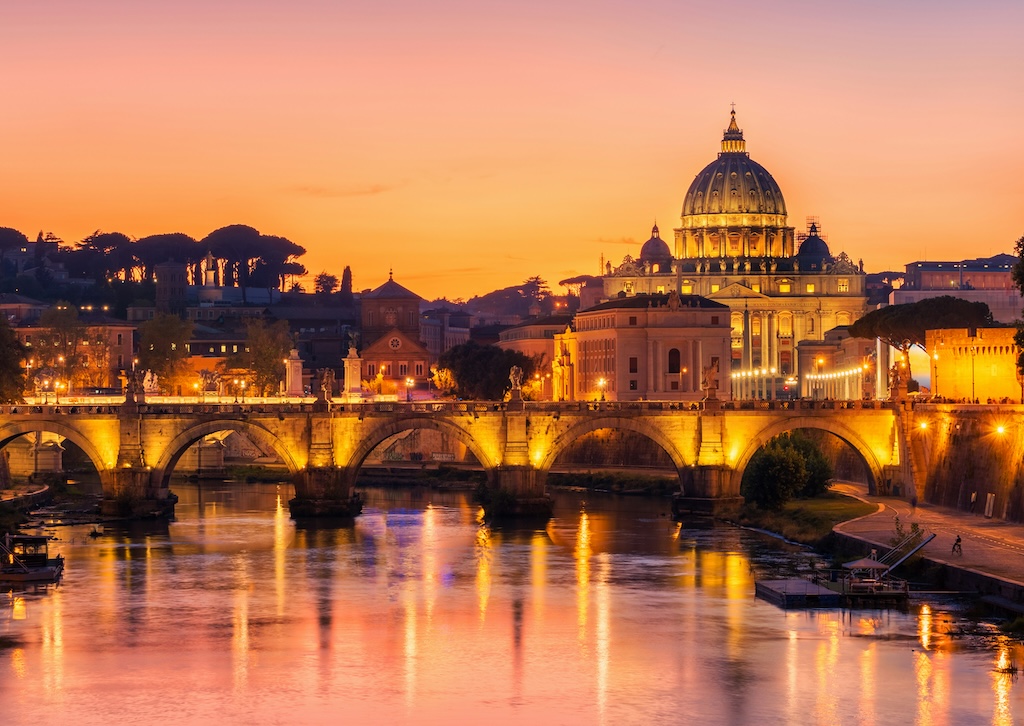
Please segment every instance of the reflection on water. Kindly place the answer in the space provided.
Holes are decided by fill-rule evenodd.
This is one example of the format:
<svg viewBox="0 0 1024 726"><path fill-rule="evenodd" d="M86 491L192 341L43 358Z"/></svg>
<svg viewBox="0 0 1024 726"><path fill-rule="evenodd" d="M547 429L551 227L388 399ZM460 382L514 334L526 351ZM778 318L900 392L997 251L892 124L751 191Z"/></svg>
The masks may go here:
<svg viewBox="0 0 1024 726"><path fill-rule="evenodd" d="M783 611L753 598L753 582L759 576L805 571L813 556L757 534L701 520L671 522L664 501L558 493L554 517L544 529L487 528L466 493L370 489L364 514L347 527L295 524L287 515L288 486L250 484L178 484L178 519L170 524L106 528L102 537L89 538L90 526L54 530L68 566L60 587L2 593L0 601L0 724L76 723L454 723L474 718L493 723L857 723L1011 723L1024 719L1021 691L1010 668L1021 660L1021 645L1004 638L965 635L954 611L940 601L915 604L910 611Z"/></svg>

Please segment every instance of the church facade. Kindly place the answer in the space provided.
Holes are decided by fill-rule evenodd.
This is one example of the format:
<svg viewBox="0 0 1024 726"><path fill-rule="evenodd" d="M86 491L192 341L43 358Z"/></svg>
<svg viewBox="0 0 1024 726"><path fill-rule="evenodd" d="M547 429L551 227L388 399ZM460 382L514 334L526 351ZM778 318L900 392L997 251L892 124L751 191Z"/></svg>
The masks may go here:
<svg viewBox="0 0 1024 726"><path fill-rule="evenodd" d="M854 264L844 252L833 256L814 222L805 234L797 234L788 221L785 201L780 187L768 171L750 158L733 110L718 157L698 173L684 196L680 226L675 229L671 248L655 225L637 260L628 255L619 266L606 265L603 282L605 299L675 293L706 297L728 307L731 336L729 358L721 373L774 369L782 377L798 375L797 345L804 340L823 340L825 331L854 322L867 311L866 277L861 263Z"/></svg>

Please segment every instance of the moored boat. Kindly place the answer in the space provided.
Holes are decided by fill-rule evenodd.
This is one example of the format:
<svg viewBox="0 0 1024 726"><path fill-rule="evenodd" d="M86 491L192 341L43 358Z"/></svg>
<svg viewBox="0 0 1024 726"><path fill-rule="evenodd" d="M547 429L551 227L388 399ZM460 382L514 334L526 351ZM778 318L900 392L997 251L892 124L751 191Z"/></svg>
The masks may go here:
<svg viewBox="0 0 1024 726"><path fill-rule="evenodd" d="M49 542L46 536L14 535L6 534L0 545L0 582L56 582L62 577L65 559L59 553L55 558L50 558L48 548Z"/></svg>

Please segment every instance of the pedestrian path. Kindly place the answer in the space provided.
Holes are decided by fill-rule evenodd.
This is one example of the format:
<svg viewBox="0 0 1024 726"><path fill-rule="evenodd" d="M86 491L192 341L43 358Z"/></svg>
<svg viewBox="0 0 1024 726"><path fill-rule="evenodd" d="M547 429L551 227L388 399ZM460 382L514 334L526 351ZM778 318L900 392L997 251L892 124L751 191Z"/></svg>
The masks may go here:
<svg viewBox="0 0 1024 726"><path fill-rule="evenodd" d="M920 503L915 508L908 502L899 498L868 495L866 486L850 483L838 483L832 489L879 505L879 510L872 514L837 525L834 530L879 546L882 551L891 547L890 541L895 535L895 520L898 516L905 533L910 533L912 523L916 523L926 533L936 533L936 537L921 550L921 554L933 561L986 574L1024 587L1024 525L986 517L950 508ZM952 548L957 535L962 538L962 555L952 554Z"/></svg>

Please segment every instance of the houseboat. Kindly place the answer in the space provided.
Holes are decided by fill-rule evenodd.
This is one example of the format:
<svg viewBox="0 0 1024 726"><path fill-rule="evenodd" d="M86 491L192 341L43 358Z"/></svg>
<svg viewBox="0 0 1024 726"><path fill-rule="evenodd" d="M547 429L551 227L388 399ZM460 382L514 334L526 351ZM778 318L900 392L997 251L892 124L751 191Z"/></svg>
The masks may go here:
<svg viewBox="0 0 1024 726"><path fill-rule="evenodd" d="M61 578L64 567L64 557L59 554L53 558L49 557L49 538L42 536L16 535L6 534L0 544L0 582L56 582Z"/></svg>

